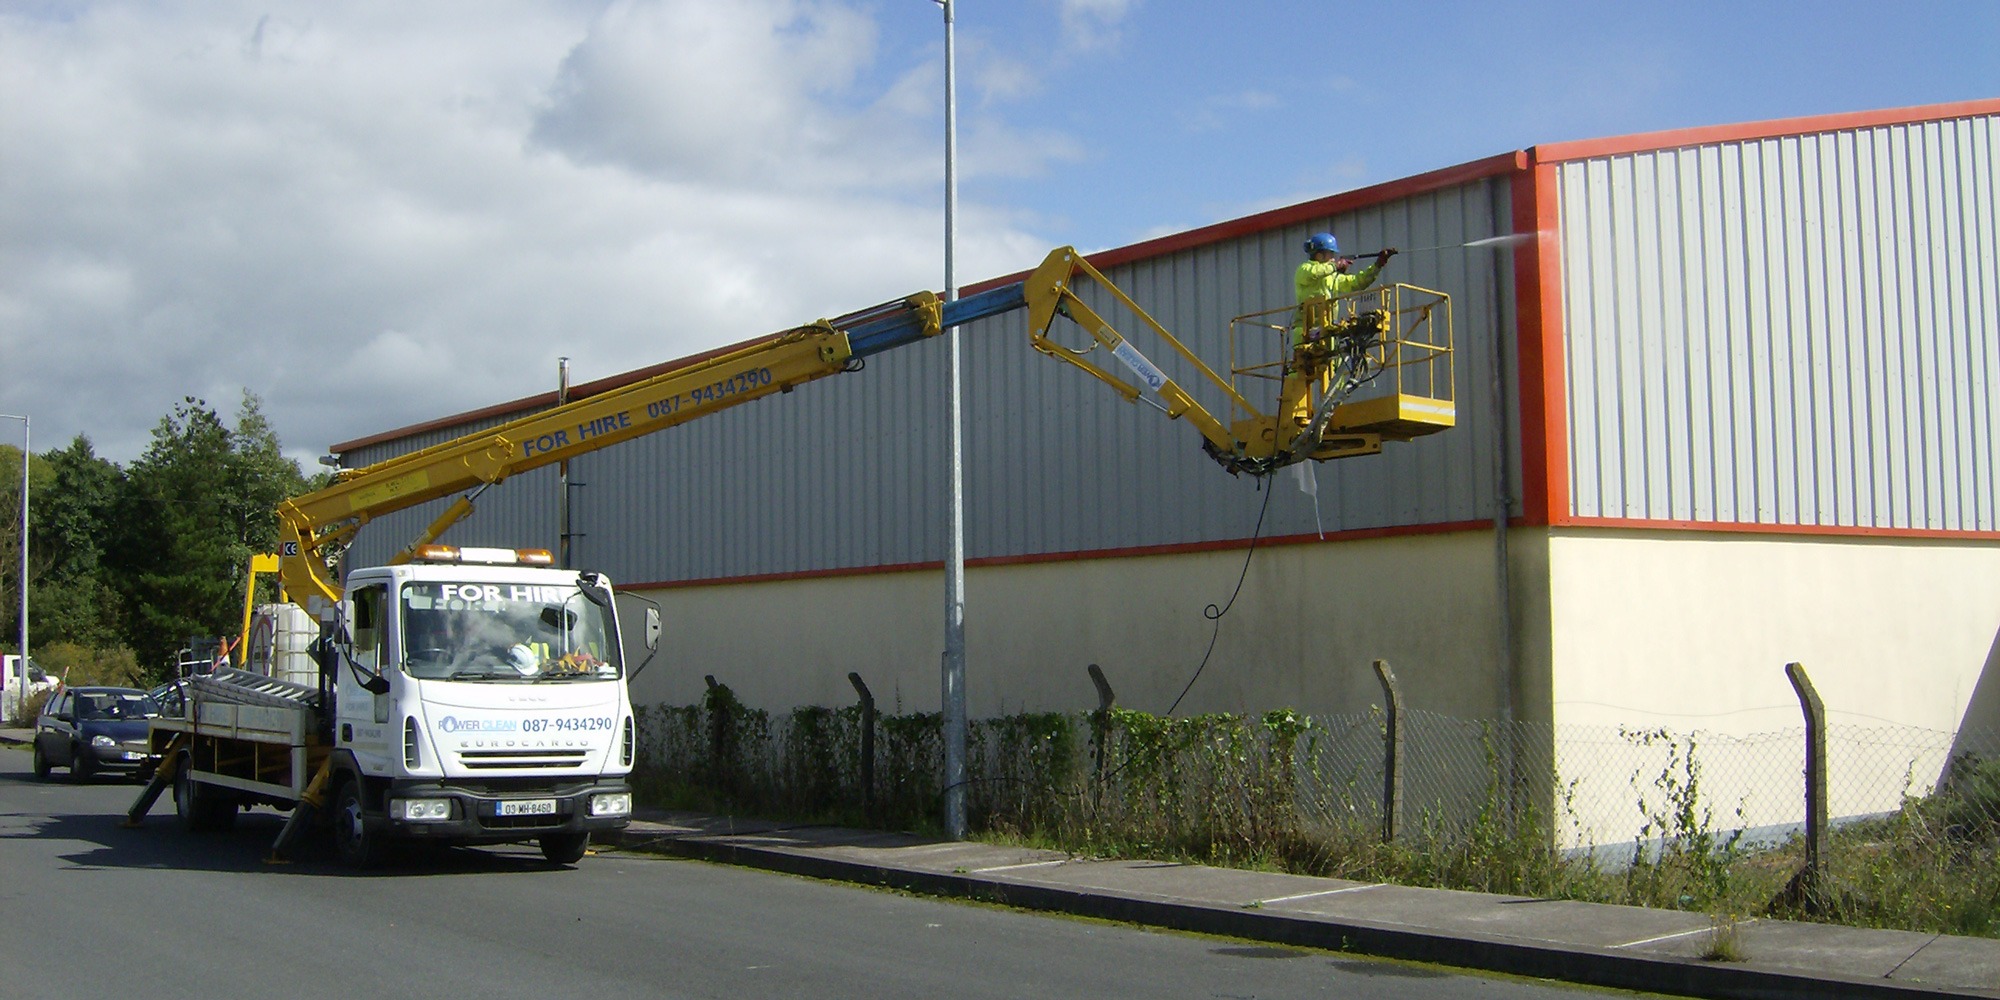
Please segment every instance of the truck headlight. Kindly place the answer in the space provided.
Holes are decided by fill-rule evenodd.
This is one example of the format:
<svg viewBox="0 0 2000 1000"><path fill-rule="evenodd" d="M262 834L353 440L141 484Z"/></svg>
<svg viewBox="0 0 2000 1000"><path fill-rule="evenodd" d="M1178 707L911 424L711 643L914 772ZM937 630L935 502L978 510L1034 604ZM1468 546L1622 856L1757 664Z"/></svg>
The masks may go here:
<svg viewBox="0 0 2000 1000"><path fill-rule="evenodd" d="M116 746L116 742L111 736L100 734L91 737L91 746L101 748L112 748Z"/></svg>
<svg viewBox="0 0 2000 1000"><path fill-rule="evenodd" d="M434 799L406 799L396 800L391 803L391 814L401 820L413 822L433 822L450 820L452 816L452 801L446 797Z"/></svg>
<svg viewBox="0 0 2000 1000"><path fill-rule="evenodd" d="M593 817L629 815L631 811L631 794L627 792L593 794L590 800L589 813Z"/></svg>

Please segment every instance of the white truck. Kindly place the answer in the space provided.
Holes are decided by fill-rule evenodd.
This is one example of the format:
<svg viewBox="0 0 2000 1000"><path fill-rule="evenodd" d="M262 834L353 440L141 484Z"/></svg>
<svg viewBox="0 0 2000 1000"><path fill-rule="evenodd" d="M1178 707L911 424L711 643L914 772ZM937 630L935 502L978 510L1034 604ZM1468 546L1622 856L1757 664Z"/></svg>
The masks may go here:
<svg viewBox="0 0 2000 1000"><path fill-rule="evenodd" d="M128 818L135 824L169 786L181 825L195 831L228 828L242 808L266 804L293 812L272 851L280 857L306 822L328 820L337 856L359 868L377 862L388 839L477 845L535 840L551 863L570 864L584 856L592 833L620 829L629 822L636 735L612 585L597 574L551 568L548 552L426 545L408 563L352 571L339 601L327 604L306 665L268 647L258 661L266 673L223 668L179 680L183 706L154 721L150 738L159 766ZM270 621L299 615L295 606L279 605L260 610L252 636L282 634ZM644 643L656 648L660 626L657 609L646 609Z"/></svg>
<svg viewBox="0 0 2000 1000"><path fill-rule="evenodd" d="M32 726L35 720L26 714L27 709L32 708L35 696L54 689L57 685L31 657L27 658L25 671L22 666L23 658L15 654L0 655L0 721L15 721Z"/></svg>

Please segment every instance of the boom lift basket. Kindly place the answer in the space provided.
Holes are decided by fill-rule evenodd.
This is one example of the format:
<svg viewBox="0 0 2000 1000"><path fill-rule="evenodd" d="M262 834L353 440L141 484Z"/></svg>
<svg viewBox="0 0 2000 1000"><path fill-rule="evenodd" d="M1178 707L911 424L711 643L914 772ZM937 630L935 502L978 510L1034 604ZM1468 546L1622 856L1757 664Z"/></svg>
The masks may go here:
<svg viewBox="0 0 2000 1000"><path fill-rule="evenodd" d="M1383 440L1406 441L1453 427L1455 423L1455 370L1451 301L1445 293L1399 282L1335 298L1240 315L1230 321L1231 387L1248 398L1276 398L1281 411L1302 429L1319 417L1324 435L1378 435ZM1303 343L1294 348L1294 326L1303 331Z"/></svg>
<svg viewBox="0 0 2000 1000"><path fill-rule="evenodd" d="M1232 474L1268 475L1287 465L1380 453L1383 440L1405 441L1454 426L1451 302L1445 293L1399 284L1307 305L1308 315L1295 305L1238 317L1230 322L1231 374L1225 378L1070 247L1054 251L1024 283L1034 349L1084 370L1132 402L1147 401L1173 419L1187 419L1201 432L1206 452ZM1168 350L1195 384L1204 383L1227 398L1220 414L1206 407L1078 293L1085 285L1095 285L1108 306L1115 305ZM1089 334L1092 342L1072 348L1049 337L1051 323L1060 315ZM1291 344L1294 319L1308 335L1296 350ZM1089 356L1099 347L1110 356L1102 361Z"/></svg>

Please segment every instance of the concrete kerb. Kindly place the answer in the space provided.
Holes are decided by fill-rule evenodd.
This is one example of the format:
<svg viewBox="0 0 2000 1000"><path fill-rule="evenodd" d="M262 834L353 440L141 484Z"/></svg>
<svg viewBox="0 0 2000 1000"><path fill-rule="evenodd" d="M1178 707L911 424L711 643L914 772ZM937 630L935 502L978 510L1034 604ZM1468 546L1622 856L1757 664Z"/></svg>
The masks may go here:
<svg viewBox="0 0 2000 1000"><path fill-rule="evenodd" d="M1010 866L1005 872L941 871L835 855L828 848L756 842L774 833L808 838L816 828L769 825L728 833L676 831L667 825L639 822L613 839L620 847L810 877L1177 930L1597 986L1692 996L1754 1000L1826 1000L1832 998L2000 997L2000 990L1800 972L1748 963L1722 963L1585 945L1529 942L1483 934L1432 929L1136 893L1057 885L1035 879L1040 865ZM825 831L852 853L854 831Z"/></svg>

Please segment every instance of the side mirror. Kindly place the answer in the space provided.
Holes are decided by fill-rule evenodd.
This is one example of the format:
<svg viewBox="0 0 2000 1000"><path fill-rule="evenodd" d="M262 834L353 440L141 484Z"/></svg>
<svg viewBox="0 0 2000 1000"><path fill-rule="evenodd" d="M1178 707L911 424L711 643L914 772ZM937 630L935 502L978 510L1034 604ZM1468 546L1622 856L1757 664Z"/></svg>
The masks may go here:
<svg viewBox="0 0 2000 1000"><path fill-rule="evenodd" d="M360 681L362 688L372 694L379 696L390 692L390 683L382 674L369 674L365 679Z"/></svg>
<svg viewBox="0 0 2000 1000"><path fill-rule="evenodd" d="M635 678L657 656L659 643L663 630L661 611L658 604L646 598L624 592L620 597L643 603L646 606L642 623L642 640L648 652L644 660L626 671L627 681ZM620 619L622 626L628 620L621 614Z"/></svg>
<svg viewBox="0 0 2000 1000"><path fill-rule="evenodd" d="M578 588L592 603L602 608L610 608L612 603L611 591L606 587L600 574L588 570L578 573Z"/></svg>

